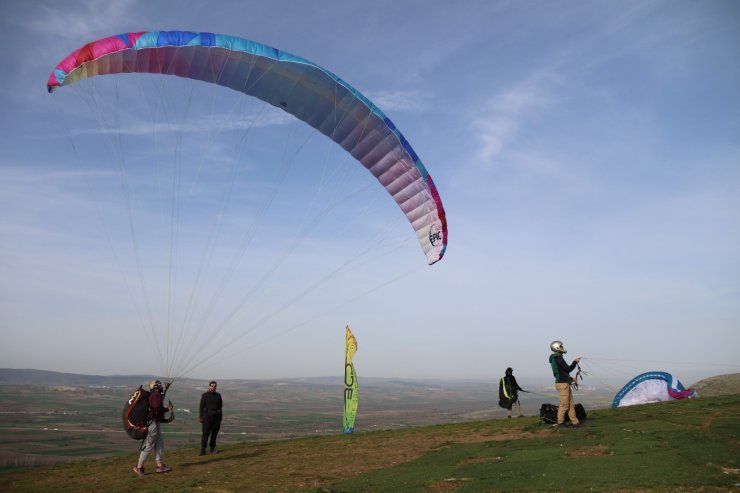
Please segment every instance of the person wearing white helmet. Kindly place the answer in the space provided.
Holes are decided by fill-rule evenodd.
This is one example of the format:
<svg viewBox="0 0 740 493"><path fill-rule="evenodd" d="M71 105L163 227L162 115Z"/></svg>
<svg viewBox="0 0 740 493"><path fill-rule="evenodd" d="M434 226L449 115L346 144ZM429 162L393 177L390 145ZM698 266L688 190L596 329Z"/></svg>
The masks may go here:
<svg viewBox="0 0 740 493"><path fill-rule="evenodd" d="M156 473L166 473L173 469L164 463L164 439L160 427L160 423L168 423L174 420L173 406L171 402L165 407L163 401L163 395L169 383L164 388L160 380L152 380L149 384L150 394L148 400L149 410L151 421L148 427L148 431L137 464L133 469L137 476L144 477L144 464L150 452L155 449ZM171 416L166 419L165 414L168 410Z"/></svg>
<svg viewBox="0 0 740 493"><path fill-rule="evenodd" d="M575 406L571 386L573 380L570 374L576 367L580 361L580 357L575 358L571 364L567 364L563 356L567 351L562 342L557 340L552 342L550 346L552 353L549 358L549 360L555 379L555 388L558 390L560 403L558 411L557 422L556 427L563 427L566 413L566 411L573 427L579 427L580 423L576 415Z"/></svg>

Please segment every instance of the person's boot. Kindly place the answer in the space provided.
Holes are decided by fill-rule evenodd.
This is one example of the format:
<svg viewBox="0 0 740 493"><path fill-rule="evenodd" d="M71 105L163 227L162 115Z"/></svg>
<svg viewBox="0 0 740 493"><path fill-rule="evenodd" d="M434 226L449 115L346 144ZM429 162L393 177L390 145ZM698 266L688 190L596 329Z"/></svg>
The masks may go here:
<svg viewBox="0 0 740 493"><path fill-rule="evenodd" d="M199 454L199 456L203 456L206 455L206 450L203 448L201 448Z"/></svg>

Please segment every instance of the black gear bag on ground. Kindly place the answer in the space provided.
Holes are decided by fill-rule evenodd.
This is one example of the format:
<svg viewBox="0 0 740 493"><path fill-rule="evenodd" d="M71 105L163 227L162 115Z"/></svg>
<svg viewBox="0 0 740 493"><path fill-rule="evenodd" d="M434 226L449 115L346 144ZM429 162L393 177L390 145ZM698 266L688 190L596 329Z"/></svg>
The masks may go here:
<svg viewBox="0 0 740 493"><path fill-rule="evenodd" d="M124 405L122 414L123 428L132 439L138 440L142 440L147 436L148 426L151 421L149 410L148 400L150 392L143 389L140 385L137 390L133 392Z"/></svg>
<svg viewBox="0 0 740 493"><path fill-rule="evenodd" d="M539 414L541 423L556 424L557 422L557 415L559 406L551 404L542 404ZM580 421L578 422L586 420L587 414L582 404L578 403L575 406L576 417ZM566 412L564 422L570 422L570 418Z"/></svg>

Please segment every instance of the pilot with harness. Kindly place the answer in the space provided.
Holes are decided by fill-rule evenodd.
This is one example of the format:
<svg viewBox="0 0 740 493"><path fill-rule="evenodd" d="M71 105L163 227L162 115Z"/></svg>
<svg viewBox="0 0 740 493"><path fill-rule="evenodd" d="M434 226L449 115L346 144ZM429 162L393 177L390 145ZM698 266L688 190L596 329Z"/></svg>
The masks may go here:
<svg viewBox="0 0 740 493"><path fill-rule="evenodd" d="M560 428L566 425L564 423L566 411L573 427L579 427L580 423L576 415L575 405L571 387L574 383L574 379L569 375L578 365L580 361L581 357L575 358L570 365L565 362L563 356L567 351L561 341L553 341L550 346L552 353L549 358L549 360L555 379L555 388L558 390L560 403L558 411L556 427Z"/></svg>
<svg viewBox="0 0 740 493"><path fill-rule="evenodd" d="M510 367L506 369L505 376L501 378L499 385L499 406L507 409L507 418L512 418L512 406L516 406L517 417L522 417L521 406L518 397L518 391L527 392L518 385L515 377L513 375L513 369Z"/></svg>

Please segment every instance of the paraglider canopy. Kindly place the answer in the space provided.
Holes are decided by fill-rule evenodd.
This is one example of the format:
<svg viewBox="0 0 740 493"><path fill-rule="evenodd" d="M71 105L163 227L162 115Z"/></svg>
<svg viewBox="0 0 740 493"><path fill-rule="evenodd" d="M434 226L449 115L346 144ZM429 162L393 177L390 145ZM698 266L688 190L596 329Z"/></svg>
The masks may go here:
<svg viewBox="0 0 740 493"><path fill-rule="evenodd" d="M667 401L679 399L698 397L698 394L692 388L686 389L681 382L669 373L658 371L653 371L640 374L628 382L615 396L612 405L613 408L663 401Z"/></svg>
<svg viewBox="0 0 740 493"><path fill-rule="evenodd" d="M356 89L331 72L308 60L257 42L227 35L181 31L128 32L86 44L63 59L50 74L47 84L48 92L93 76L122 73L151 73L183 77L216 84L253 96L289 113L320 131L345 149L376 177L403 211L414 229L429 264L433 264L443 257L447 244L447 226L445 212L435 184L413 148L391 120L373 103Z"/></svg>

